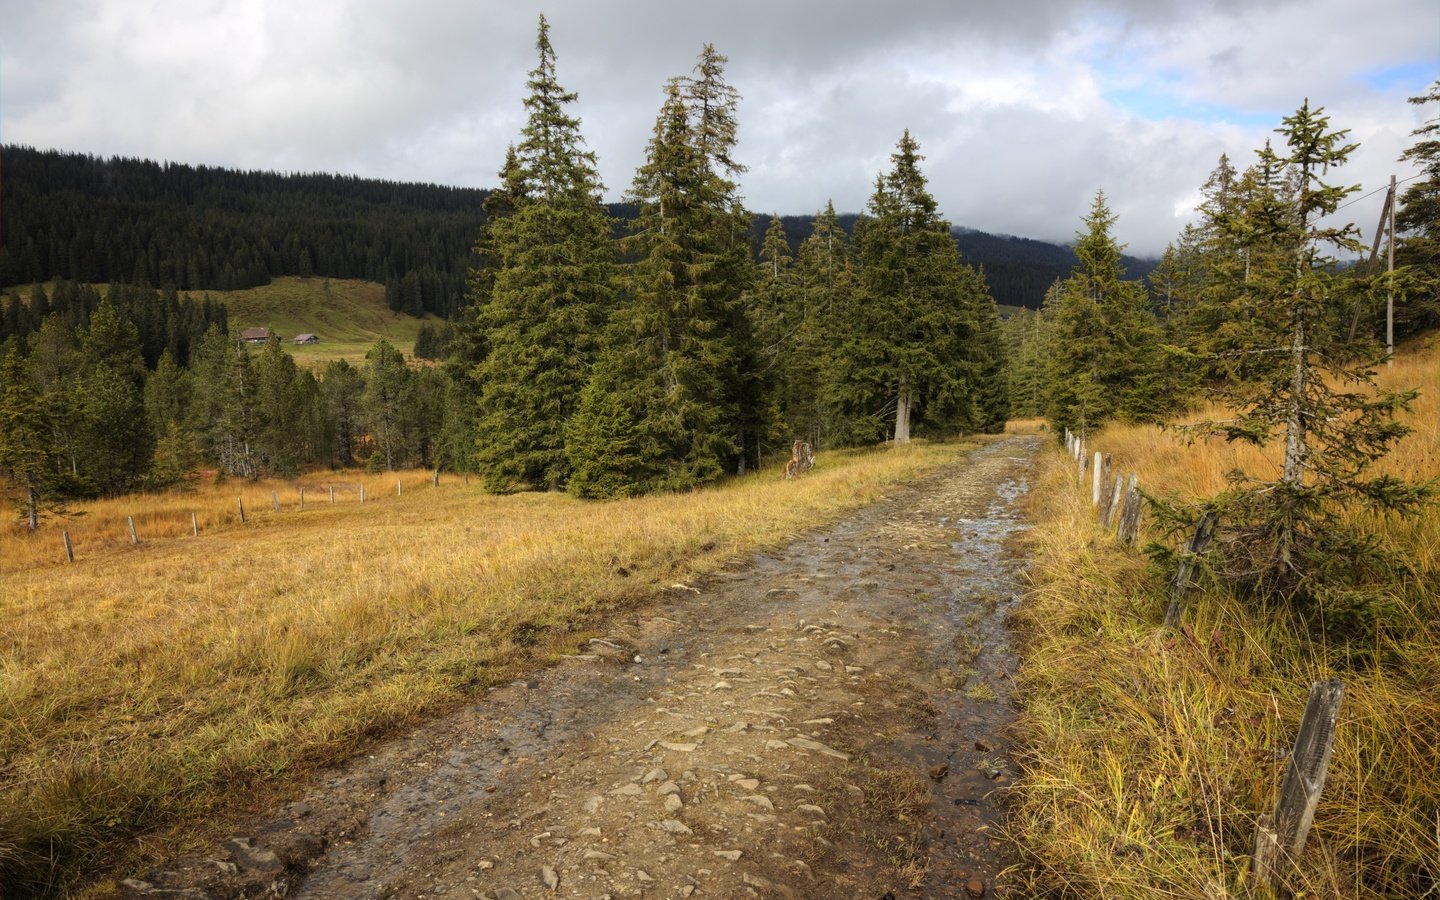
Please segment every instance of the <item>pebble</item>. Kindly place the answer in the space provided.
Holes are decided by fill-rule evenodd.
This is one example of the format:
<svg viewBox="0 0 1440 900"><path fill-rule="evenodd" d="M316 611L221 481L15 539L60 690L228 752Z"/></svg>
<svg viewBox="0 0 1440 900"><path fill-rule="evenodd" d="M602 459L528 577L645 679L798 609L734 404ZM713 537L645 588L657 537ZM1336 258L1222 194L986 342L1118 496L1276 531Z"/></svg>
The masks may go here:
<svg viewBox="0 0 1440 900"><path fill-rule="evenodd" d="M668 773L662 768L653 768L642 777L641 784L649 784L655 781L663 781L668 779Z"/></svg>
<svg viewBox="0 0 1440 900"><path fill-rule="evenodd" d="M692 752L697 749L698 744L692 743L678 743L663 741L659 741L657 745L664 749L675 752Z"/></svg>
<svg viewBox="0 0 1440 900"><path fill-rule="evenodd" d="M820 742L805 737L793 737L785 742L797 748L814 751L846 762L851 759L850 755L834 749Z"/></svg>
<svg viewBox="0 0 1440 900"><path fill-rule="evenodd" d="M610 860L616 858L612 855L598 850L589 849L584 852L583 857L586 860Z"/></svg>
<svg viewBox="0 0 1440 900"><path fill-rule="evenodd" d="M968 896L977 900L984 897L986 892L986 886L985 882L979 879L969 879L965 885L965 889Z"/></svg>
<svg viewBox="0 0 1440 900"><path fill-rule="evenodd" d="M693 834L693 831L684 823L674 819L664 819L659 824L661 830L674 834Z"/></svg>
<svg viewBox="0 0 1440 900"><path fill-rule="evenodd" d="M541 881L553 892L557 890L559 885L559 877L555 870L548 866L541 868Z"/></svg>
<svg viewBox="0 0 1440 900"><path fill-rule="evenodd" d="M678 812L684 805L678 794L670 794L665 797L664 806L667 812Z"/></svg>
<svg viewBox="0 0 1440 900"><path fill-rule="evenodd" d="M774 805L770 798L764 795L758 794L753 794L742 797L741 799L768 810L774 810Z"/></svg>
<svg viewBox="0 0 1440 900"><path fill-rule="evenodd" d="M635 796L643 793L641 788L638 784L630 783L609 791L609 794L613 796Z"/></svg>
<svg viewBox="0 0 1440 900"><path fill-rule="evenodd" d="M667 781L657 789L660 796L664 796L678 794L679 790L678 785L673 781Z"/></svg>
<svg viewBox="0 0 1440 900"><path fill-rule="evenodd" d="M739 860L744 852L740 850L723 850L719 851L714 851L714 855L728 860L733 862Z"/></svg>
<svg viewBox="0 0 1440 900"><path fill-rule="evenodd" d="M750 778L739 778L734 783L744 790L752 792L758 789L760 783L758 779Z"/></svg>
<svg viewBox="0 0 1440 900"><path fill-rule="evenodd" d="M949 765L944 763L933 766L928 770L928 774L931 779L938 781L943 780L947 775L949 771Z"/></svg>
<svg viewBox="0 0 1440 900"><path fill-rule="evenodd" d="M635 875L637 880L643 882L653 882L655 879L644 870L637 869Z"/></svg>
<svg viewBox="0 0 1440 900"><path fill-rule="evenodd" d="M798 811L820 816L822 818L826 818L826 813L820 806L812 804L801 804L796 807Z"/></svg>

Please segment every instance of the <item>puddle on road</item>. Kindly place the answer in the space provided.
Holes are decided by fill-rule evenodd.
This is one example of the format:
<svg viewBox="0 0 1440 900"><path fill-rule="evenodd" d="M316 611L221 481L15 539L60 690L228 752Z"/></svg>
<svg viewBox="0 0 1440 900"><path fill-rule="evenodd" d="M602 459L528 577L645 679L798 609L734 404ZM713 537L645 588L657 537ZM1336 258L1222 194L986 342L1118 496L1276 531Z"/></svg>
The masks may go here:
<svg viewBox="0 0 1440 900"><path fill-rule="evenodd" d="M973 879L984 881L988 896L1006 896L1004 881L996 884L998 874L1016 860L1007 843L998 836L1006 814L1003 792L1015 775L1010 758L1009 728L1016 715L1013 680L1017 660L1005 618L1023 596L1023 561L1009 549L1011 540L1030 526L1021 518L1016 502L1030 490L1025 471L1030 461L1020 457L999 457L992 460L1005 470L980 517L938 517L954 555L953 566L944 575L948 593L934 644L934 663L956 675L952 683L931 692L931 702L937 713L933 739L902 748L933 780L929 833L932 850L927 896L942 900L967 897L966 883Z"/></svg>

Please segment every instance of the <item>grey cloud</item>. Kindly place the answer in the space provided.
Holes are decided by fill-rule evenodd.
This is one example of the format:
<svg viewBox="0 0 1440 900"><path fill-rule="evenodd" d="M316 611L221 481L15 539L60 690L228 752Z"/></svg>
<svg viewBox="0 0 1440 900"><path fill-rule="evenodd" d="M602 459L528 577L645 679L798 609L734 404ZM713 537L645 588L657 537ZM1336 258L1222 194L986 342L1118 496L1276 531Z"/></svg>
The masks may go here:
<svg viewBox="0 0 1440 900"><path fill-rule="evenodd" d="M612 197L622 195L640 161L666 78L686 72L705 41L730 56L729 76L742 93L740 158L751 166L743 192L754 209L806 215L832 198L841 209L860 209L903 128L912 128L928 157L926 168L945 213L957 224L1047 238L1069 238L1097 185L1105 185L1134 251L1157 253L1184 222L1173 211L1199 184L1221 150L1245 157L1269 128L1135 119L1103 99L1116 80L1147 86L1163 77L1183 99L1245 110L1289 111L1307 92L1378 148L1353 170L1365 182L1383 177L1414 120L1400 90L1377 91L1354 76L1387 61L1440 57L1434 29L1395 29L1395 22L1432 20L1428 0L1385 0L1360 20L1343 0L1290 0L1284 3L1018 0L1002 3L840 1L817 3L564 0L545 4L416 0L214 2L98 0L62 5L33 0L0 0L0 94L4 141L260 169L338 171L375 177L487 186L523 122L521 105L539 10L549 15L563 84L581 94L577 110ZM1014 89L976 92L976 84L999 77Z"/></svg>

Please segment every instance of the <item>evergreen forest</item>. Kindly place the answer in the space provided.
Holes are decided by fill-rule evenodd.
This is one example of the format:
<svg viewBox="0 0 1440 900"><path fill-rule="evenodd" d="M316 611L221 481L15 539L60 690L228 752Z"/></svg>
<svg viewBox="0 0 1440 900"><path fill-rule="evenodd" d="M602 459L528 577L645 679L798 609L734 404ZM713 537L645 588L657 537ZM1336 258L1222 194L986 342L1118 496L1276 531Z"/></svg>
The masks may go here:
<svg viewBox="0 0 1440 900"><path fill-rule="evenodd" d="M1106 193L1097 190L1069 248L955 228L928 189L921 136L901 133L863 211L844 215L822 201L811 217L758 215L744 207L740 93L725 79L726 56L706 44L692 70L669 79L644 156L621 203L607 204L542 16L524 102L526 120L487 191L315 175L277 175L6 147L0 283L13 285L0 305L0 467L25 520L64 511L66 499L183 487L203 471L245 479L325 467L430 467L478 474L492 491L566 490L588 499L687 489L775 464L797 439L821 448L1000 431L1008 418L1048 416L1057 430L1092 431L1110 422L1154 422L1233 385L1263 385L1280 377L1257 361L1292 321L1269 322L1279 281L1312 219L1330 208L1307 195L1297 150L1264 148L1242 169L1223 156L1205 185L1202 213L1154 267L1125 255ZM276 338L249 346L229 330L225 308L203 292L262 284L280 274L382 281L392 310L449 320L422 329L413 360L381 340L362 364L301 369ZM1435 192L1440 189L1434 140L1421 140L1406 154L1427 168L1400 198L1399 274L1316 255L1305 264L1325 298L1306 310L1308 333L1337 341L1335 358L1375 359L1385 292L1403 291L1400 336L1436 326ZM1334 246L1352 252L1360 247L1347 233Z"/></svg>

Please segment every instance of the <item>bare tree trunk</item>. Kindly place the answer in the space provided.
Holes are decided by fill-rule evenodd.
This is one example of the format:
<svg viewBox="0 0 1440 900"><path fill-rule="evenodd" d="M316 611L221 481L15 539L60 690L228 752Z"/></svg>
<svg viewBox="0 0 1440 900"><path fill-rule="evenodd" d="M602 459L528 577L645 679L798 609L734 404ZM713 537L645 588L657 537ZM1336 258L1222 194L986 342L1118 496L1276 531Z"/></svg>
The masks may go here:
<svg viewBox="0 0 1440 900"><path fill-rule="evenodd" d="M1291 389L1287 412L1285 453L1282 478L1287 484L1298 486L1303 482L1304 458L1306 446L1302 408L1304 401L1306 366L1304 313L1298 304L1292 315L1291 372Z"/></svg>
<svg viewBox="0 0 1440 900"><path fill-rule="evenodd" d="M910 421L912 398L909 385L906 380L902 378L897 398L894 441L896 445L910 442Z"/></svg>
<svg viewBox="0 0 1440 900"><path fill-rule="evenodd" d="M38 494L34 488L30 487L27 491L26 495L27 503L27 515L28 527L31 532L36 531L38 527Z"/></svg>

